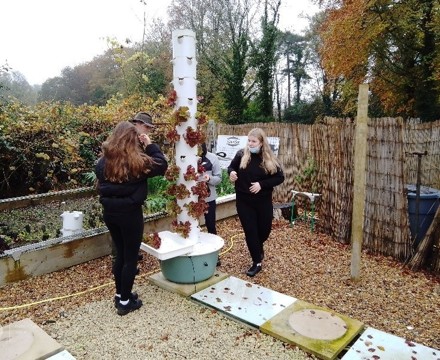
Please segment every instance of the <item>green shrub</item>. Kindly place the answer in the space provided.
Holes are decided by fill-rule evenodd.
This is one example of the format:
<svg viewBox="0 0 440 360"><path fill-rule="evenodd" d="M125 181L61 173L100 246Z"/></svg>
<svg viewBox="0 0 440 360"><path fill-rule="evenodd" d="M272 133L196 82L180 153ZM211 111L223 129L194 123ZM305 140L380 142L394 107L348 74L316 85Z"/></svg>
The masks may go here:
<svg viewBox="0 0 440 360"><path fill-rule="evenodd" d="M222 179L221 183L217 186L217 192L218 196L223 196L235 193L235 188L233 183L229 180L229 176L226 169L222 169Z"/></svg>

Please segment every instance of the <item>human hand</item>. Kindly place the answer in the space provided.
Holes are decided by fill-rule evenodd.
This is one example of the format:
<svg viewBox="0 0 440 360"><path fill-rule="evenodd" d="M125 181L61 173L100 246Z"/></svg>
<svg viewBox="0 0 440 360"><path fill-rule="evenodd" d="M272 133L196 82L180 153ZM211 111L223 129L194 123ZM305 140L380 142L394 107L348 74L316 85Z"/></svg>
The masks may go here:
<svg viewBox="0 0 440 360"><path fill-rule="evenodd" d="M255 182L251 183L251 185L249 189L251 192L252 193L256 194L257 193L261 190L261 184L260 186L259 182Z"/></svg>
<svg viewBox="0 0 440 360"><path fill-rule="evenodd" d="M151 144L151 140L149 136L145 133L141 133L143 134L139 134L139 136L138 136L141 143L146 146L150 144Z"/></svg>
<svg viewBox="0 0 440 360"><path fill-rule="evenodd" d="M229 177L229 178L231 182L235 182L238 178L236 171L231 171Z"/></svg>
<svg viewBox="0 0 440 360"><path fill-rule="evenodd" d="M210 176L207 174L203 174L198 177L198 181L203 182L208 182L210 180Z"/></svg>

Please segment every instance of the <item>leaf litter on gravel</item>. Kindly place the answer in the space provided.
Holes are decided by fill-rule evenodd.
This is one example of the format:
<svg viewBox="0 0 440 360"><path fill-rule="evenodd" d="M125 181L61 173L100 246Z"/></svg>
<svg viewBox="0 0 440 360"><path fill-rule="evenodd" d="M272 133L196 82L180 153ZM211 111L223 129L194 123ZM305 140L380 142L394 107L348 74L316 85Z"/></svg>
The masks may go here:
<svg viewBox="0 0 440 360"><path fill-rule="evenodd" d="M361 278L357 283L350 280L350 246L338 243L325 234L311 231L309 225L298 221L292 226L287 220L274 220L272 233L265 245L265 257L262 271L252 279L253 283L337 312L361 321L366 325L436 349L440 349L440 280L438 276L424 272L413 272L391 258L362 253ZM111 256L106 256L70 268L16 282L0 288L0 308L13 307L49 299L55 300L9 310L0 310L0 324L4 325L27 317L39 324L55 321L70 311L86 303L113 297L113 285L111 271ZM226 241L221 253L221 272L249 281L245 273L251 262L245 243L241 226L237 216L217 222L218 235ZM148 276L160 270L159 261L147 253L139 263L140 273L135 282L148 281Z"/></svg>

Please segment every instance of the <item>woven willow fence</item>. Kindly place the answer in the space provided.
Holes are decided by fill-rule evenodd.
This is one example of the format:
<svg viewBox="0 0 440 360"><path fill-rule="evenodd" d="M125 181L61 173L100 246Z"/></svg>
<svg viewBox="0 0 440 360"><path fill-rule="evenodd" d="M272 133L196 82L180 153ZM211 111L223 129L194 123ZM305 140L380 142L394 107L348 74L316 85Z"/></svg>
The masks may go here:
<svg viewBox="0 0 440 360"><path fill-rule="evenodd" d="M422 161L421 177L422 185L440 189L440 121L421 124L405 124L402 119L383 118L369 120L369 124L366 179L366 189L363 248L372 253L390 256L401 261L408 261L415 253L410 236L406 184L415 184L417 176L417 156L413 156L412 152L427 152ZM323 195L316 200L316 209L318 214L317 227L340 243L350 243L353 199L353 165L355 124L351 120L328 118L322 123L311 125L276 123L259 123L240 125L217 124L216 135L245 135L254 127L262 127L268 136L280 137L279 156L286 178L285 182L274 190L274 202L291 202L291 190L319 193ZM438 258L438 251L435 255L434 264Z"/></svg>

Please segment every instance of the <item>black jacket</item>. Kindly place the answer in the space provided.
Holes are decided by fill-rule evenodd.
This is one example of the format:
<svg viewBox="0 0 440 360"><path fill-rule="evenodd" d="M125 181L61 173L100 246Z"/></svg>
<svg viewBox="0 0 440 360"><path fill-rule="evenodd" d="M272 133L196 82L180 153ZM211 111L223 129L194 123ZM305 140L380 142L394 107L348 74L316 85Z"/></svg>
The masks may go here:
<svg viewBox="0 0 440 360"><path fill-rule="evenodd" d="M240 166L241 159L243 155L243 150L239 150L231 162L228 168L228 175L232 171L236 171L238 177L235 183L235 187L236 193L250 194L258 197L271 195L274 187L284 182L284 175L282 169L278 168L276 173L272 174L266 173L261 166L262 160L260 154L251 154L251 160L245 169L241 169ZM252 182L259 182L261 189L257 194L252 194L249 189Z"/></svg>
<svg viewBox="0 0 440 360"><path fill-rule="evenodd" d="M148 174L143 174L138 178L121 183L116 183L106 180L104 174L105 162L105 158L100 158L96 164L95 171L98 182L98 190L100 197L100 201L103 206L105 212L125 212L135 209L143 204L147 196L147 178L166 174L168 164L164 156L159 147L155 144L150 144L145 149L145 153L151 157L155 163Z"/></svg>

